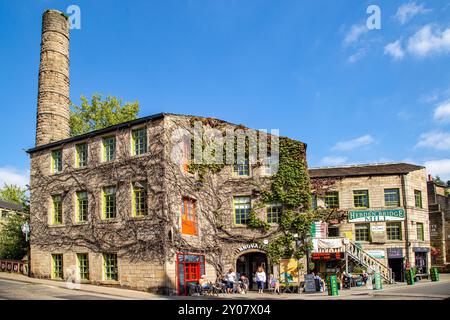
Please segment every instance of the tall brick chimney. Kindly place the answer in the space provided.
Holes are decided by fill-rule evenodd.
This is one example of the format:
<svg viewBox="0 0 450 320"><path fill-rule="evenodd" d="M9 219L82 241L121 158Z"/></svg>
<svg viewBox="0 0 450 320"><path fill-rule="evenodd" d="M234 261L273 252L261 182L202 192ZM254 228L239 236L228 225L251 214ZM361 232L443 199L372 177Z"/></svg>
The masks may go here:
<svg viewBox="0 0 450 320"><path fill-rule="evenodd" d="M42 21L42 27L38 93L36 136L36 146L42 145L67 138L69 137L69 116L70 114L69 105L69 26L68 19L64 16L62 12L55 10L48 10L43 14Z"/></svg>

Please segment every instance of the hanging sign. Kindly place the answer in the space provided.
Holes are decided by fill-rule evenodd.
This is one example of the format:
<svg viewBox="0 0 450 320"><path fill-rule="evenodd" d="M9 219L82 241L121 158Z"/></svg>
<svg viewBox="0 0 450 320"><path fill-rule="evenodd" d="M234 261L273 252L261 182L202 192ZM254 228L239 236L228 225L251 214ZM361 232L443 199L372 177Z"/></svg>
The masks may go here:
<svg viewBox="0 0 450 320"><path fill-rule="evenodd" d="M353 210L349 211L348 216L348 222L366 222L389 221L400 221L405 219L405 214L403 209L393 209L389 210Z"/></svg>
<svg viewBox="0 0 450 320"><path fill-rule="evenodd" d="M383 250L366 250L367 254L368 254L374 258L378 259L382 259L385 258L385 251Z"/></svg>

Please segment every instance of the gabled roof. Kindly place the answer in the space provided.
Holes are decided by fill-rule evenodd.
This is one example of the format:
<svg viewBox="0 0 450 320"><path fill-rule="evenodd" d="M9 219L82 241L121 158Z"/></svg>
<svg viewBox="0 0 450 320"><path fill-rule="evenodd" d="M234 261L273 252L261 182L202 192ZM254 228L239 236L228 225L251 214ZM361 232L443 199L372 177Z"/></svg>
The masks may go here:
<svg viewBox="0 0 450 320"><path fill-rule="evenodd" d="M396 175L407 174L410 172L426 168L425 167L406 163L385 163L383 164L371 164L357 165L337 167L329 167L311 168L308 170L311 178L343 177L360 176L392 175Z"/></svg>
<svg viewBox="0 0 450 320"><path fill-rule="evenodd" d="M18 212L23 212L23 208L22 206L18 204L5 201L1 200L0 201L0 209L6 209Z"/></svg>

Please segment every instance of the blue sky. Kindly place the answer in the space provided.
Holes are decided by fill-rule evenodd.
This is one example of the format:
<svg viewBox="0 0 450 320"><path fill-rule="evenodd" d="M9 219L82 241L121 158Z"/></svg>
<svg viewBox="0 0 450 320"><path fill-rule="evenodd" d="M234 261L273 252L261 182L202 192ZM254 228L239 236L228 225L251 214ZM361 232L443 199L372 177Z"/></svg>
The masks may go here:
<svg viewBox="0 0 450 320"><path fill-rule="evenodd" d="M42 12L49 8L65 11L70 4L78 5L81 10L81 29L71 31L71 99L77 104L81 95L91 96L94 92L119 96L125 101L140 101L140 116L163 112L183 113L215 117L254 128L279 129L281 134L307 142L309 166L318 166L381 162L405 161L426 165L431 173L450 180L450 4L445 0L411 1L366 1L334 0L310 1L218 0L133 1L20 1L0 0L0 119L0 182L26 184L30 159L23 150L34 146L41 17ZM381 30L368 30L366 8L375 3L381 10Z"/></svg>

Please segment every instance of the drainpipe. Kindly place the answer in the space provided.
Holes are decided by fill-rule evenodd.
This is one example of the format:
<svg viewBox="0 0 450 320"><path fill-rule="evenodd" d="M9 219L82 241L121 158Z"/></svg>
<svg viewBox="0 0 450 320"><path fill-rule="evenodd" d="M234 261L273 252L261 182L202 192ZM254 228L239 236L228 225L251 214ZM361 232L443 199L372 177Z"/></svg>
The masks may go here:
<svg viewBox="0 0 450 320"><path fill-rule="evenodd" d="M408 211L407 206L406 185L405 176L403 173L401 176L402 191L403 205L405 213L405 231L406 251L406 260L409 265L410 265L409 239L409 230Z"/></svg>

